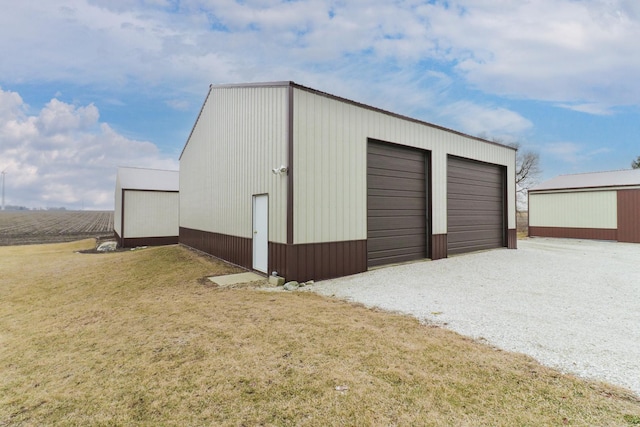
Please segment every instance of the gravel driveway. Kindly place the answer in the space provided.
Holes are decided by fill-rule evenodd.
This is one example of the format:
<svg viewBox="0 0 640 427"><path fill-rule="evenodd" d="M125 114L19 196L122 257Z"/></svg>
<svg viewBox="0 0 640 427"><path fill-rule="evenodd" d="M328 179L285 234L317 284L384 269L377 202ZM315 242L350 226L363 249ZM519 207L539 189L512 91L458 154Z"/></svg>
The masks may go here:
<svg viewBox="0 0 640 427"><path fill-rule="evenodd" d="M546 365L587 378L599 379L628 388L640 396L640 245L597 241L536 238L518 241L519 250L502 249L458 256L433 262L427 261L383 268L356 275L316 283L311 289L316 292L412 315L424 321L440 324L464 335L483 340L500 348L529 355Z"/></svg>

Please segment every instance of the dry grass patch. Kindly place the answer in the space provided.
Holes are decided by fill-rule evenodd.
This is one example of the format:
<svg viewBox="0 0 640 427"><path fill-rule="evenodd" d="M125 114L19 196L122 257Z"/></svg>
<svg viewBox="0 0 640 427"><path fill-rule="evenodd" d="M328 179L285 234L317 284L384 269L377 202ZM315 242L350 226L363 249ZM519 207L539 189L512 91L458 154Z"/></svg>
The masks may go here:
<svg viewBox="0 0 640 427"><path fill-rule="evenodd" d="M203 276L237 272L230 266L176 246L106 254L78 254L73 251L90 247L91 241L81 243L0 248L0 425L314 425L632 425L640 416L640 402L630 393L598 383L585 382L542 367L524 356L498 351L439 328L422 325L409 317L378 311L309 293L266 292L253 289L221 289L202 281Z"/></svg>

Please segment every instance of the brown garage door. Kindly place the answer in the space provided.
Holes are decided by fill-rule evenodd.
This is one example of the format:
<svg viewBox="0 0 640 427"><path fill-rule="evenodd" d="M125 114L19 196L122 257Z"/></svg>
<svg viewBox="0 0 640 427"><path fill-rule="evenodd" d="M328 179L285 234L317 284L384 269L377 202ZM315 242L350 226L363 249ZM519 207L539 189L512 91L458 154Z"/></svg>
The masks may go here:
<svg viewBox="0 0 640 427"><path fill-rule="evenodd" d="M505 210L505 175L503 167L450 156L448 160L447 197L447 213L448 227L447 235L448 255L456 254L505 246L505 228L504 224Z"/></svg>
<svg viewBox="0 0 640 427"><path fill-rule="evenodd" d="M368 212L367 221L368 237L367 242L368 266L374 266L425 258L427 254L427 219L426 152L415 149L377 142L369 141L367 159Z"/></svg>

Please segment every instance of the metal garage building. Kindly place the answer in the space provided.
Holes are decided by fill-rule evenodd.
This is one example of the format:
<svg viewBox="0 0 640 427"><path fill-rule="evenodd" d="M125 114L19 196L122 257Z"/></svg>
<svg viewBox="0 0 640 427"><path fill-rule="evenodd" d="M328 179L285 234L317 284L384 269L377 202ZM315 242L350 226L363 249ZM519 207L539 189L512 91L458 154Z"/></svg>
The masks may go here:
<svg viewBox="0 0 640 427"><path fill-rule="evenodd" d="M120 247L152 246L178 243L179 217L179 172L175 171L122 167L117 170L115 198L114 229Z"/></svg>
<svg viewBox="0 0 640 427"><path fill-rule="evenodd" d="M640 243L640 170L612 171L558 176L529 190L529 236L575 238L609 240Z"/></svg>
<svg viewBox="0 0 640 427"><path fill-rule="evenodd" d="M266 273L276 272L290 280L322 279L362 272L373 266L426 258L437 259L474 250L516 246L515 215L515 149L338 97L290 82L212 86L180 157L180 242L245 267Z"/></svg>

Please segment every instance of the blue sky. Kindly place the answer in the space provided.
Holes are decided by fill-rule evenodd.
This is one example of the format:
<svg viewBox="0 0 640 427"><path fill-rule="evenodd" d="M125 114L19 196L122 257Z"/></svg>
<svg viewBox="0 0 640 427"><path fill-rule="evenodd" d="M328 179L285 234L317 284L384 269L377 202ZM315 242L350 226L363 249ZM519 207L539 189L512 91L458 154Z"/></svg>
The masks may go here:
<svg viewBox="0 0 640 427"><path fill-rule="evenodd" d="M78 209L113 209L116 166L178 169L178 159L210 84L292 80L310 87L477 136L520 143L523 148L540 154L543 181L559 174L630 168L631 161L640 154L640 4L635 0L462 0L458 1L318 0L283 1L269 0L49 0L45 2L6 2L0 17L0 170L6 170L6 204L34 207L64 207Z"/></svg>

